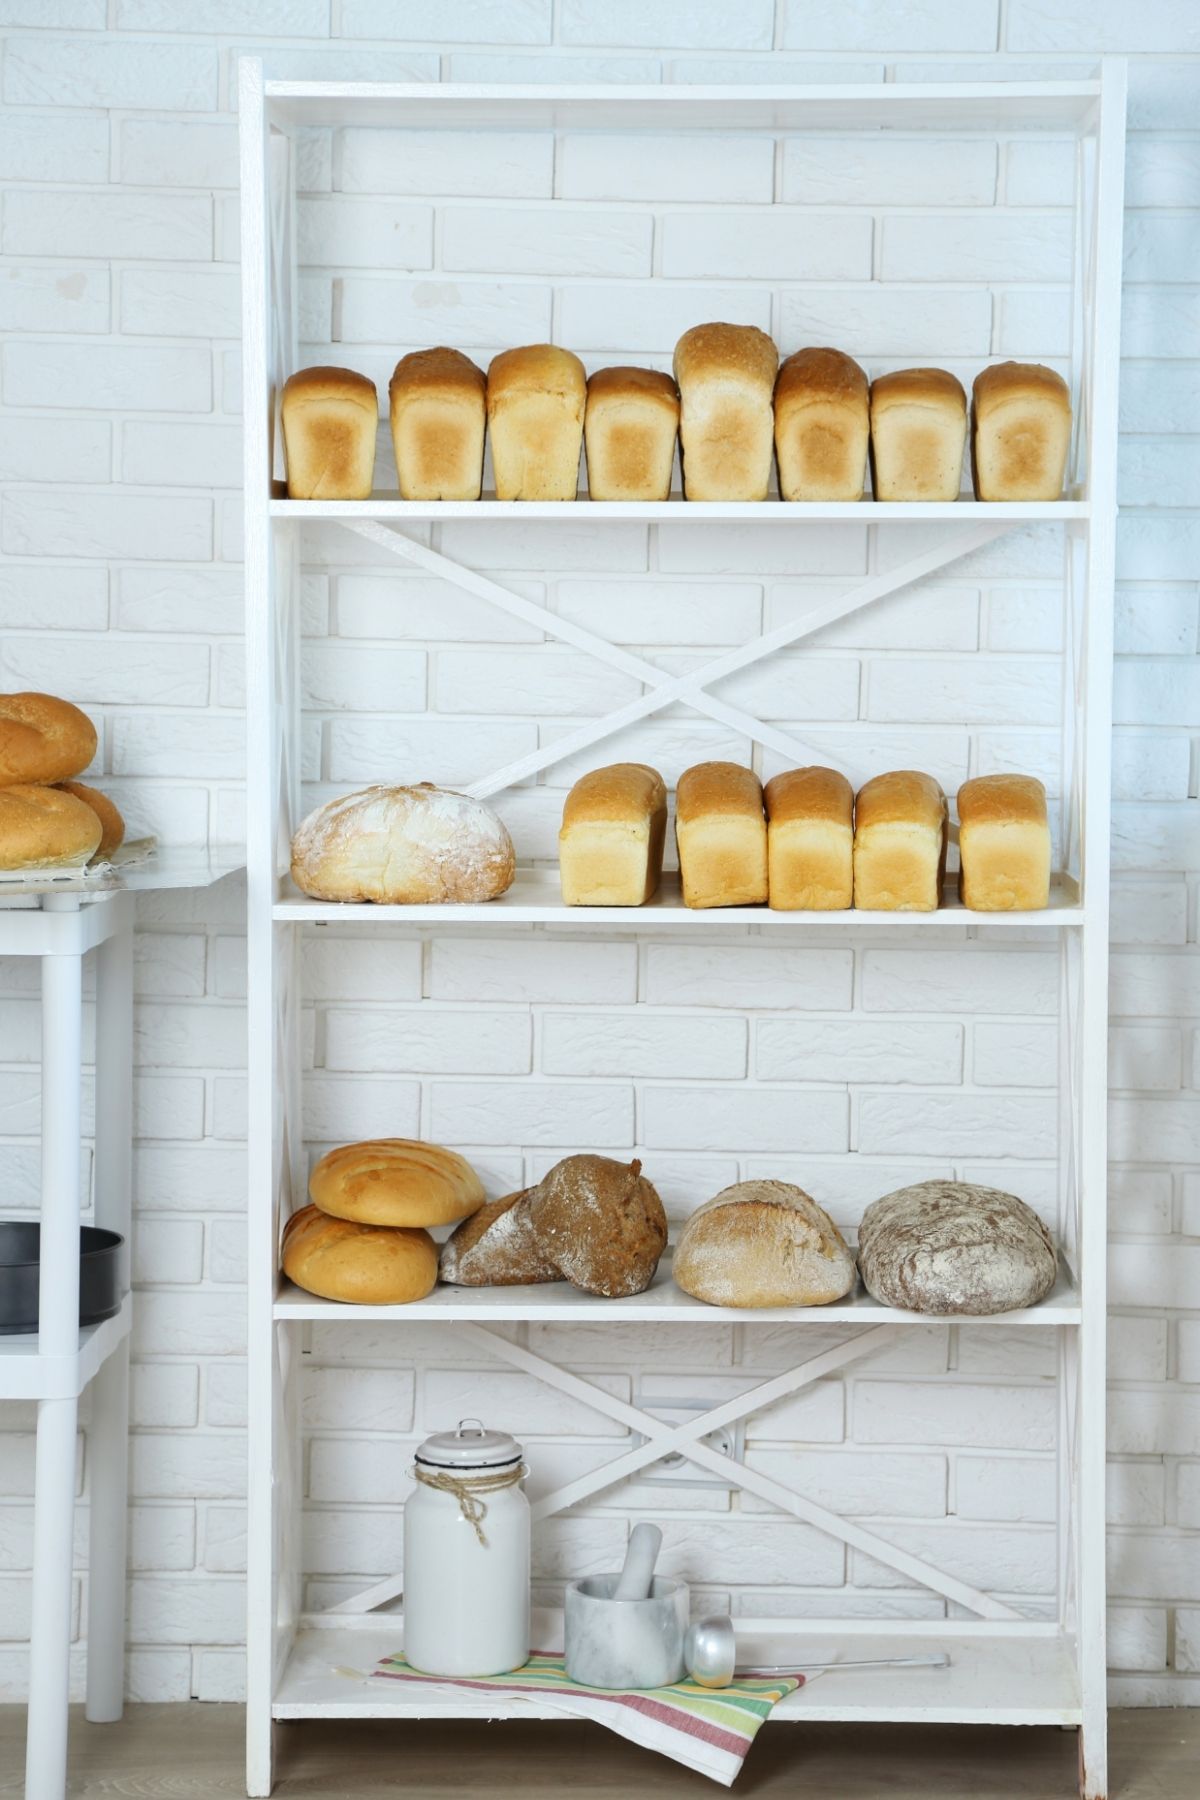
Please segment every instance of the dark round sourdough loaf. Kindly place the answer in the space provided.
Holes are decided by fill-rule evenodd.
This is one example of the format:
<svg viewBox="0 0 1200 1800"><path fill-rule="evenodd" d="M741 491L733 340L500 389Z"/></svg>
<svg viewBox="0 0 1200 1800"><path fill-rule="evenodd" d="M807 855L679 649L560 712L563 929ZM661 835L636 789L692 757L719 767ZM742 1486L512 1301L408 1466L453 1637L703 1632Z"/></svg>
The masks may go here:
<svg viewBox="0 0 1200 1800"><path fill-rule="evenodd" d="M627 1165L596 1154L579 1154L560 1161L530 1194L530 1216L541 1250L573 1285L588 1293L608 1298L626 1297L644 1291L651 1282L667 1240L667 1222L662 1203L653 1185L641 1175L641 1163L635 1159Z"/></svg>
<svg viewBox="0 0 1200 1800"><path fill-rule="evenodd" d="M529 1202L532 1189L525 1189L486 1203L475 1213L460 1223L441 1249L440 1277L443 1282L461 1286L524 1285L560 1280L560 1272L542 1250L530 1219Z"/></svg>
<svg viewBox="0 0 1200 1800"><path fill-rule="evenodd" d="M951 1180L930 1180L892 1192L866 1208L859 1230L858 1261L863 1283L875 1299L890 1306L931 1315L988 1315L1033 1306L1050 1290L1056 1278L1056 1255L1051 1235L1038 1215L1022 1200L1003 1191Z"/></svg>

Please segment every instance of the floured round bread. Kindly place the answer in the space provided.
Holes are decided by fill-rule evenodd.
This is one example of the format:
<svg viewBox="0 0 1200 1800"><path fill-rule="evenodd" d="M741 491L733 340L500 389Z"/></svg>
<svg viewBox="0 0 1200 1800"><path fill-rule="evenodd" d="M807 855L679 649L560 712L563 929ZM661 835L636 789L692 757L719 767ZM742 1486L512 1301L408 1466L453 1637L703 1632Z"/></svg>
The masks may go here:
<svg viewBox="0 0 1200 1800"><path fill-rule="evenodd" d="M855 1285L854 1257L831 1218L805 1191L782 1181L764 1179L733 1184L699 1207L686 1221L676 1249L673 1272L676 1284L693 1297L718 1306L754 1308L824 1305L842 1298Z"/></svg>
<svg viewBox="0 0 1200 1800"><path fill-rule="evenodd" d="M651 1282L667 1240L666 1216L656 1189L642 1174L639 1160L625 1164L600 1155L580 1154L561 1160L532 1192L529 1206L531 1222L542 1252L572 1284L584 1291L606 1298L623 1297L643 1292Z"/></svg>
<svg viewBox="0 0 1200 1800"><path fill-rule="evenodd" d="M488 806L463 794L422 783L415 786L372 786L329 802L305 818L291 842L291 874L298 888L312 897L330 901L364 901L395 904L478 903L496 898L512 884L516 859L506 826Z"/></svg>
<svg viewBox="0 0 1200 1800"><path fill-rule="evenodd" d="M454 1223L477 1211L484 1204L485 1191L475 1169L458 1153L432 1143L398 1138L361 1141L329 1151L313 1168L309 1182L309 1197L326 1214L353 1221L391 1227L431 1227Z"/></svg>
<svg viewBox="0 0 1200 1800"><path fill-rule="evenodd" d="M529 1202L533 1189L524 1189L484 1204L475 1214L461 1222L441 1249L440 1279L449 1284L467 1286L511 1286L544 1283L561 1279L559 1270L542 1249L530 1217Z"/></svg>
<svg viewBox="0 0 1200 1800"><path fill-rule="evenodd" d="M951 1180L929 1180L890 1193L868 1207L860 1225L858 1259L863 1282L874 1298L886 1305L932 1315L989 1315L1035 1305L1053 1286L1056 1276L1056 1255L1051 1235L1039 1216L1021 1199L999 1190Z"/></svg>

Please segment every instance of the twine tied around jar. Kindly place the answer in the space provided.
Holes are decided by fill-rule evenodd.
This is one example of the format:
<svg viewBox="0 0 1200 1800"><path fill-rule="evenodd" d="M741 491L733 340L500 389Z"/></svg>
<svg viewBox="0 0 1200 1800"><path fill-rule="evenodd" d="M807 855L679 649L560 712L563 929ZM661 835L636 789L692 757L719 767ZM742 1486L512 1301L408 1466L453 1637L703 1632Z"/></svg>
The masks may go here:
<svg viewBox="0 0 1200 1800"><path fill-rule="evenodd" d="M481 1547L488 1547L488 1540L482 1527L487 1514L487 1505L484 1496L519 1484L528 1473L526 1464L518 1462L505 1469L486 1473L458 1473L445 1469L431 1470L417 1462L409 1472L422 1485L452 1495L458 1502L461 1516L472 1526Z"/></svg>

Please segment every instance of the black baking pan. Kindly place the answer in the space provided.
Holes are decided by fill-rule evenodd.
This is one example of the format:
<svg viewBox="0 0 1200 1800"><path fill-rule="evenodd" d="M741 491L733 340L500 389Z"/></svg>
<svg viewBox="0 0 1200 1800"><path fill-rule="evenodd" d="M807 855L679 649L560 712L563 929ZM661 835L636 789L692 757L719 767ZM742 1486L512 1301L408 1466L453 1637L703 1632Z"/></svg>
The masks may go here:
<svg viewBox="0 0 1200 1800"><path fill-rule="evenodd" d="M37 1332L38 1326L40 1258L40 1224L28 1221L0 1220L0 1335ZM120 1234L100 1227L82 1226L80 1232L80 1325L94 1325L118 1312L121 1304L120 1281L120 1259L124 1240Z"/></svg>

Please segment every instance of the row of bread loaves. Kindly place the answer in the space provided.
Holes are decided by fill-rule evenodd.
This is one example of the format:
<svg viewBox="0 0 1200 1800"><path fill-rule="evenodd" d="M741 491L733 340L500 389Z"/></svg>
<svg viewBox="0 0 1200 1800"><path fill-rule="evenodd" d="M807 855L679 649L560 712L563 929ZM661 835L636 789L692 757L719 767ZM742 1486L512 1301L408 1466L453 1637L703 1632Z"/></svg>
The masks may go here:
<svg viewBox="0 0 1200 1800"><path fill-rule="evenodd" d="M124 839L124 823L115 804L98 790L74 779L95 757L98 741L92 721L74 704L40 692L0 695L0 870L11 872L69 869L111 856Z"/></svg>
<svg viewBox="0 0 1200 1800"><path fill-rule="evenodd" d="M497 499L562 502L576 499L581 447L586 440L589 497L598 501L661 501L669 497L678 436L685 497L696 502L765 500L775 459L784 501L858 501L863 495L869 456L876 500L942 501L958 499L968 426L967 396L958 378L941 369L916 368L883 375L871 383L854 359L833 348L805 348L780 363L773 340L755 327L716 322L689 329L676 345L673 374L627 366L604 368L588 378L578 356L544 343L501 352L484 372L460 351L443 347L408 354L398 362L389 386L389 414L400 496L409 501L476 500L482 491L485 434L490 433ZM1068 384L1044 365L1007 362L983 370L974 380L971 456L975 493L980 500L1045 501L1060 497L1069 447L1071 412ZM379 403L373 382L355 371L323 366L297 371L284 385L281 408L289 496L296 499L365 500L372 492Z"/></svg>

